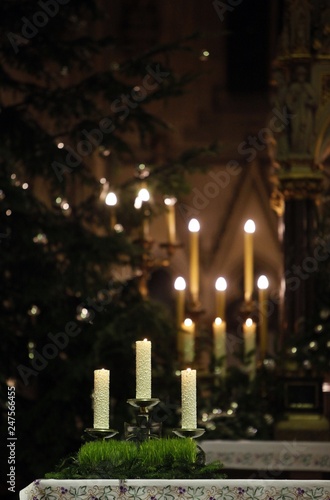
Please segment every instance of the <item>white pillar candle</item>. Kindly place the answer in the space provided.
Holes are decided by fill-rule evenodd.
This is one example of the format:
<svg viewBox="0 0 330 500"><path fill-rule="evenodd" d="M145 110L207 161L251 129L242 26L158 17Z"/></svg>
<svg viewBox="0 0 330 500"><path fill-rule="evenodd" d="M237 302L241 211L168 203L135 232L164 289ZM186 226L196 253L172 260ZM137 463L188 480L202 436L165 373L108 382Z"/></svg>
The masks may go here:
<svg viewBox="0 0 330 500"><path fill-rule="evenodd" d="M214 356L216 360L222 358L226 356L226 322L219 317L217 317L213 323L213 329L214 351Z"/></svg>
<svg viewBox="0 0 330 500"><path fill-rule="evenodd" d="M136 344L136 399L151 399L151 342L146 339L142 341L137 341Z"/></svg>
<svg viewBox="0 0 330 500"><path fill-rule="evenodd" d="M196 371L189 368L181 371L181 391L182 421L181 425L182 429L197 429L197 401L196 378Z"/></svg>
<svg viewBox="0 0 330 500"><path fill-rule="evenodd" d="M109 389L110 377L110 371L104 369L94 370L94 402L93 407L94 413L94 417L93 428L98 429L102 428L105 429L109 429L109 417L110 395Z"/></svg>

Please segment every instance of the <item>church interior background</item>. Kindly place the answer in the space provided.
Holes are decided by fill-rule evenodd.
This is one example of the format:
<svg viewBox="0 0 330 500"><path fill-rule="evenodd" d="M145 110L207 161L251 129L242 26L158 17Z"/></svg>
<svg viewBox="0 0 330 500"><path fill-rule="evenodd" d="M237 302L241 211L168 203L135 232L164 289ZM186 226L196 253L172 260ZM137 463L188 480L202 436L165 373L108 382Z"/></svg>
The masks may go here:
<svg viewBox="0 0 330 500"><path fill-rule="evenodd" d="M212 2L183 0L178 3L142 0L115 2L102 1L102 6L110 13L105 23L114 36L140 52L158 44L200 33L187 42L193 49L193 56L179 51L171 55L171 64L182 71L195 72L199 75L178 99L153 103L148 108L169 123L169 129L159 132L150 150L140 149L139 161L147 166L169 162L183 150L216 144L216 154L206 157L207 171L190 174L191 190L177 200L175 207L175 238L179 244L165 266L154 266L148 274L146 288L141 292L164 304L175 317L176 293L173 287L175 278L182 275L188 282L191 275L189 219L196 218L199 222L199 281L198 300L189 302L188 287L186 316L190 316L196 324L194 365L200 374L200 424L206 426L208 439L261 439L313 441L328 441L330 437L330 346L329 227L330 83L330 3L326 0L295 0L259 2L255 0ZM278 412L275 417L262 407L246 411L255 423L242 424L244 428L226 427L224 420L212 418L220 406L216 396L223 394L221 410L229 418L228 409L235 399L221 387L224 370L237 365L235 349L240 348L243 322L250 316L256 324L255 368L266 382L253 389L256 398L266 399L271 392L270 405L275 405ZM215 281L220 276L226 278L225 305L227 342L226 357L216 364L213 353L212 324L217 315ZM125 168L113 174L111 161L96 155L92 159L95 178L111 179L112 186L124 182L132 173ZM253 238L253 288L250 296L246 297L246 254L244 224L250 218L256 223ZM148 231L154 242L166 242L168 222L164 214L151 221ZM267 310L261 310L257 279L261 274L268 277ZM17 389L27 401L32 401L35 395L16 381ZM152 259L164 260L164 248L155 244L152 249ZM260 344L262 334L261 315L267 332L266 343L262 351ZM259 427L260 413L269 427L265 435ZM239 373L233 371L231 384L241 384ZM129 271L123 266L116 271L120 279ZM81 194L77 186L72 188L72 197L78 199ZM33 440L34 428L23 441ZM26 453L21 449L22 463L27 461ZM42 198L42 184L35 187ZM23 486L29 479L21 472ZM97 65L106 65L108 61L98 60ZM270 387L276 378L278 385ZM101 21L99 31L105 29Z"/></svg>

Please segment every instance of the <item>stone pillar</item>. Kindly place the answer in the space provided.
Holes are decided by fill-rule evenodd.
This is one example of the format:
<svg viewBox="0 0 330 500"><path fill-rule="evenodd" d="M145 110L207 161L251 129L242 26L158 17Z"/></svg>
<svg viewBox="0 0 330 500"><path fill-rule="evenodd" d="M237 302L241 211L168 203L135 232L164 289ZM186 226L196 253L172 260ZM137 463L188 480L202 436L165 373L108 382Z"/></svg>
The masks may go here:
<svg viewBox="0 0 330 500"><path fill-rule="evenodd" d="M299 173L295 172L295 174L279 175L280 187L284 197L284 210L283 219L284 225L283 244L285 289L283 307L283 333L285 337L302 334L312 326L315 302L315 279L318 263L314 256L314 246L317 228L317 200L322 188L322 177L319 172Z"/></svg>

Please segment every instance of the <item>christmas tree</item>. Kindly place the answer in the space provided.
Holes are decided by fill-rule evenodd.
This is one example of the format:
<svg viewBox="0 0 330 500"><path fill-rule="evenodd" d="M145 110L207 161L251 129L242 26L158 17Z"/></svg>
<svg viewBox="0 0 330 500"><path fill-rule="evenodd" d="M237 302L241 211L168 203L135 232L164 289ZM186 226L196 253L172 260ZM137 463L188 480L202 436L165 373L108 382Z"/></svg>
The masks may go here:
<svg viewBox="0 0 330 500"><path fill-rule="evenodd" d="M134 396L134 341L147 335L152 340L155 364L155 391L159 389L156 375L162 376L161 390L165 396L173 381L173 354L175 326L168 308L145 297L153 263L147 236L143 231L150 220L165 211L163 195L178 196L189 188L186 175L195 170L207 168L205 160L195 161L207 151L186 151L178 158L165 157L146 165L160 132L170 133L166 124L153 110L153 105L173 97L180 97L195 76L193 72L181 74L171 67L171 54L178 50L190 51L188 40L141 49L113 35L108 11L104 12L91 0L50 0L40 1L3 0L0 7L2 22L1 51L1 153L0 229L1 259L1 378L2 432L7 433L7 387L15 386L15 420L10 421L18 438L16 452L17 489L52 469L60 458L77 449L84 429L91 425L93 369L105 366L114 374L111 386L114 426L120 426L126 411L126 398ZM147 186L155 193L153 205L138 198L141 208L133 208L137 192ZM116 195L121 198L116 212L104 202L111 191L108 201L111 206Z"/></svg>

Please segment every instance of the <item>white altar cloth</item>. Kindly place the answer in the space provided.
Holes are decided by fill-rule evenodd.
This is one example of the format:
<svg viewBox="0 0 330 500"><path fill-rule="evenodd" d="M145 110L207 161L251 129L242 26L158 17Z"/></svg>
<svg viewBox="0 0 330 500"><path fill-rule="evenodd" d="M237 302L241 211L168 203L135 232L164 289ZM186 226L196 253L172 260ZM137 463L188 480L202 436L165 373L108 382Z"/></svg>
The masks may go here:
<svg viewBox="0 0 330 500"><path fill-rule="evenodd" d="M129 500L208 500L330 500L330 481L322 480L225 480L132 480L91 480L36 480L20 492L20 500Z"/></svg>
<svg viewBox="0 0 330 500"><path fill-rule="evenodd" d="M290 471L288 470L303 471L307 470L309 471L330 472L330 442L277 441L225 440L211 440L199 442L199 444L206 453L206 461L211 462L215 460L220 460L226 469L264 470Z"/></svg>

